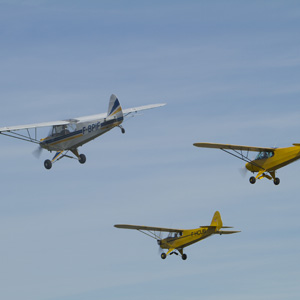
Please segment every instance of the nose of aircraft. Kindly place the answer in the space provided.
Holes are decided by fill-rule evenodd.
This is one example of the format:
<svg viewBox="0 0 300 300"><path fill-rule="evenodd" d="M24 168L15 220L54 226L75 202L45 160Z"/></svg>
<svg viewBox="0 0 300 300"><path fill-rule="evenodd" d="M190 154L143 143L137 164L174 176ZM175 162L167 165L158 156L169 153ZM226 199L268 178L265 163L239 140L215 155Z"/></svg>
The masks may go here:
<svg viewBox="0 0 300 300"><path fill-rule="evenodd" d="M252 164L248 163L246 163L245 166L247 170L252 171Z"/></svg>

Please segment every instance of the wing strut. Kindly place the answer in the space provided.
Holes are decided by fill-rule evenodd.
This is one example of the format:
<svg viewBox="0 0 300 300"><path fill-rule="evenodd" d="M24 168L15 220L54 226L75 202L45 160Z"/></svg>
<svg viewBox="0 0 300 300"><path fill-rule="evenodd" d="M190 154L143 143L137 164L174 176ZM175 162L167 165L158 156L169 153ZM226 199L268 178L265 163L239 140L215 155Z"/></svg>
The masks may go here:
<svg viewBox="0 0 300 300"><path fill-rule="evenodd" d="M156 232L148 231L150 233L147 233L142 230L138 229L138 231L152 238L158 240L156 239L160 239L160 237L156 234L154 233Z"/></svg>
<svg viewBox="0 0 300 300"><path fill-rule="evenodd" d="M249 152L250 151L247 151L247 155L246 156L244 155L242 149L241 152L236 151L238 150L232 149L231 149L232 151L236 153L236 154L233 153L222 148L219 149L241 160L259 168L265 171L266 169L263 168L248 158Z"/></svg>
<svg viewBox="0 0 300 300"><path fill-rule="evenodd" d="M29 130L28 132L28 136L21 134L15 133L17 132L12 132L8 133L0 132L0 134L13 138L29 142L37 144L41 143L35 138L32 138L30 135Z"/></svg>

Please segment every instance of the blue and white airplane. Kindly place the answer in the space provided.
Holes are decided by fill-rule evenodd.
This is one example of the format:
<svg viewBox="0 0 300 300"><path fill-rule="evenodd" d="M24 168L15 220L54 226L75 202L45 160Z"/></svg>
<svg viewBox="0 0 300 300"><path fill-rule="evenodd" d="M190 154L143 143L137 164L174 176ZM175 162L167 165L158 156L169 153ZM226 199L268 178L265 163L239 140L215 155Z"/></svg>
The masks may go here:
<svg viewBox="0 0 300 300"><path fill-rule="evenodd" d="M109 131L115 127L119 127L124 134L125 130L121 125L125 118L132 116L137 112L163 106L166 104L156 104L143 106L122 110L121 106L117 97L112 93L109 103L108 112L100 114L59 121L7 127L0 128L0 134L38 144L39 148L35 153L40 154L41 150L45 149L51 152L53 151L57 152L51 160L48 159L43 162L46 169L51 169L53 163L64 157L73 158L77 159L83 165L86 161L86 155L78 153L78 147L79 147L92 140ZM37 138L37 129L43 127L52 127L52 129L47 137L39 140ZM74 157L67 154L69 151L73 153ZM34 134L29 132L34 129ZM22 129L25 133L19 133Z"/></svg>

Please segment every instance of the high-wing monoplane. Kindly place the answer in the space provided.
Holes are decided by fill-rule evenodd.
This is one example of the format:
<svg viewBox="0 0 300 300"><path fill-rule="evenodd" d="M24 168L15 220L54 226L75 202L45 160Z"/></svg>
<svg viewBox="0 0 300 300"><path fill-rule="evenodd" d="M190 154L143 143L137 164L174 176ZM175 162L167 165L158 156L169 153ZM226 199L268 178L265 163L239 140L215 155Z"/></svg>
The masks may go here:
<svg viewBox="0 0 300 300"><path fill-rule="evenodd" d="M156 227L148 226L130 225L120 224L114 225L116 228L131 229L137 230L156 240L161 250L165 249L168 251L161 253L161 258L164 259L169 255L176 254L176 255L180 254L182 259L185 260L187 259L187 254L183 253L183 249L188 246L200 241L214 234L231 234L241 232L239 231L224 231L220 229L225 228L233 228L228 226L223 226L222 220L219 212L217 210L214 215L210 225L206 226L200 226L199 228L191 229L179 229ZM161 238L161 234L166 231L169 235L165 238Z"/></svg>
<svg viewBox="0 0 300 300"><path fill-rule="evenodd" d="M256 177L251 176L249 180L251 184L255 183L257 178L258 179L266 178L273 181L276 186L280 183L280 179L275 174L276 170L285 166L299 159L300 159L300 144L292 144L295 146L282 148L259 147L236 145L225 144L207 143L194 143L194 146L204 148L214 148L222 150L227 153L232 155L246 162L245 169L253 173L257 173ZM253 161L249 157L249 152L254 152L259 152Z"/></svg>
<svg viewBox="0 0 300 300"><path fill-rule="evenodd" d="M64 157L73 158L77 159L83 165L86 161L86 155L78 153L78 147L79 147L116 127L120 128L122 133L125 133L125 129L121 125L124 119L138 112L158 107L164 106L166 104L156 104L143 106L122 110L121 106L118 99L115 95L111 95L108 108L108 112L100 114L81 117L65 120L25 125L6 127L0 128L0 134L40 145L39 146L37 153L40 153L40 150L45 149L51 152L54 151L56 152L52 160L47 159L43 162L46 169L51 169L53 163ZM43 127L52 127L50 134L46 137L39 140L37 136L37 129L42 128ZM74 156L68 155L69 150Z"/></svg>

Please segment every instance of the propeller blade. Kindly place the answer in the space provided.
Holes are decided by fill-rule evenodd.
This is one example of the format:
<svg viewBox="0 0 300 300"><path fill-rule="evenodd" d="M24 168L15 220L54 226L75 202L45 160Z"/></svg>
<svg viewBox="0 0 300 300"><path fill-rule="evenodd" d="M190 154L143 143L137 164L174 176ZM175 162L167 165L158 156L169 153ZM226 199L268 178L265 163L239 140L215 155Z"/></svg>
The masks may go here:
<svg viewBox="0 0 300 300"><path fill-rule="evenodd" d="M163 250L159 245L158 249L158 253L160 256L163 252Z"/></svg>
<svg viewBox="0 0 300 300"><path fill-rule="evenodd" d="M248 170L247 171L246 167L243 167L239 169L239 171L241 175L241 176L245 177Z"/></svg>
<svg viewBox="0 0 300 300"><path fill-rule="evenodd" d="M32 152L33 154L36 158L40 158L43 148L41 146L37 146L39 147Z"/></svg>

